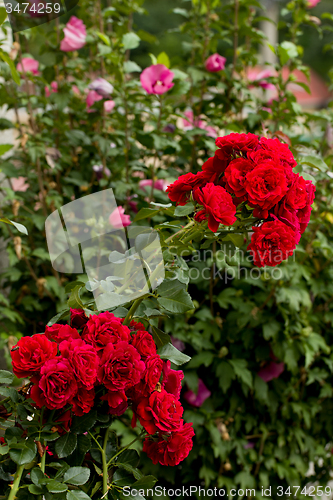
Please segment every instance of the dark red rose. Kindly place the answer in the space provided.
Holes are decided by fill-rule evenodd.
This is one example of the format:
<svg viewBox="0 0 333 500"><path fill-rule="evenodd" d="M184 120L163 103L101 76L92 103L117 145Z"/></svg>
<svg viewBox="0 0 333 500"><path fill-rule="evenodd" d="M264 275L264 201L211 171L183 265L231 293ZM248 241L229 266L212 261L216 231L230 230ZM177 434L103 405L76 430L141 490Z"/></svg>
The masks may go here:
<svg viewBox="0 0 333 500"><path fill-rule="evenodd" d="M262 137L260 140L260 147L265 150L279 156L280 161L283 165L291 168L292 169L298 165L294 157L287 144L280 142L278 138L272 139Z"/></svg>
<svg viewBox="0 0 333 500"><path fill-rule="evenodd" d="M145 396L149 396L151 392L155 390L156 386L160 379L162 372L163 365L163 361L159 355L154 355L148 357L145 361L146 369L143 375L142 380L132 390Z"/></svg>
<svg viewBox="0 0 333 500"><path fill-rule="evenodd" d="M205 177L202 172L198 173L199 174L188 173L181 176L173 183L168 186L166 190L168 194L170 200L177 203L177 205L186 205L190 197L191 191L196 188L203 185L207 182Z"/></svg>
<svg viewBox="0 0 333 500"><path fill-rule="evenodd" d="M99 358L94 347L86 343L81 338L76 340L68 341L63 341L59 346L62 356L68 359L75 374L77 381L80 386L84 386L88 389L91 389L95 384L97 377L97 371L99 363Z"/></svg>
<svg viewBox="0 0 333 500"><path fill-rule="evenodd" d="M120 341L125 341L129 342L131 338L129 329L127 326L123 325L121 319L116 317L111 312L105 312L98 315L91 315L88 320L82 334L84 341L94 346L98 353L105 348L104 347L110 343L115 344Z"/></svg>
<svg viewBox="0 0 333 500"><path fill-rule="evenodd" d="M70 318L71 326L77 329L79 329L83 328L88 320L88 318L85 313L84 310L80 309L72 309L71 307L70 312Z"/></svg>
<svg viewBox="0 0 333 500"><path fill-rule="evenodd" d="M148 397L142 399L134 410L141 424L149 434L153 434L158 431L169 432L178 430L183 424L182 416L183 412L183 408L177 399L171 394L162 389L162 392L155 391Z"/></svg>
<svg viewBox="0 0 333 500"><path fill-rule="evenodd" d="M53 340L59 344L61 342L65 340L80 339L80 336L77 330L67 325L55 324L51 326L46 326L45 333L46 336L49 340Z"/></svg>
<svg viewBox="0 0 333 500"><path fill-rule="evenodd" d="M244 158L237 158L230 163L226 169L224 175L225 183L225 187L227 191L233 194L237 197L242 197L246 195L246 191L244 187L245 178L247 173L251 171L255 166L255 164L249 160Z"/></svg>
<svg viewBox="0 0 333 500"><path fill-rule="evenodd" d="M14 374L19 378L29 377L39 373L41 368L45 362L57 356L58 347L56 343L52 342L43 334L36 334L31 337L25 337L21 338L11 351L12 365Z"/></svg>
<svg viewBox="0 0 333 500"><path fill-rule="evenodd" d="M246 134L232 133L223 137L218 137L215 142L217 147L221 149L224 155L227 156L235 155L235 153L245 153L249 151L255 150L258 146L259 142L259 137L250 133Z"/></svg>
<svg viewBox="0 0 333 500"><path fill-rule="evenodd" d="M154 342L153 338L151 334L145 331L138 331L133 337L131 343L137 350L143 359L145 359L149 356L156 355L156 346Z"/></svg>
<svg viewBox="0 0 333 500"><path fill-rule="evenodd" d="M94 388L88 390L87 388L83 387L79 387L77 392L75 396L72 401L73 407L73 413L77 416L81 416L90 411L94 407L95 392Z"/></svg>
<svg viewBox="0 0 333 500"><path fill-rule="evenodd" d="M216 150L214 157L209 158L202 166L202 171L207 183L208 182L212 182L218 184L221 176L224 172L228 165L230 158L225 159L221 154L222 150Z"/></svg>
<svg viewBox="0 0 333 500"><path fill-rule="evenodd" d="M105 348L102 355L98 372L98 379L100 383L104 384L106 388L112 391L124 391L136 385L140 380L145 369L145 363L141 360L140 355L134 347L126 342L120 341L117 345L108 344Z"/></svg>
<svg viewBox="0 0 333 500"><path fill-rule="evenodd" d="M270 209L281 200L288 190L287 182L284 167L278 163L268 160L266 160L261 163L257 164L254 169L246 174L244 185L247 195L249 204L254 207L258 206L263 210L267 210L267 215L263 218L267 218L269 209Z"/></svg>
<svg viewBox="0 0 333 500"><path fill-rule="evenodd" d="M194 190L193 196L196 201L205 208L196 214L195 219L199 221L206 219L208 219L208 226L211 231L216 232L218 229L220 223L229 226L233 224L237 220L235 216L236 209L231 196L222 186L216 186L212 183L208 183L202 189L198 188Z"/></svg>
<svg viewBox="0 0 333 500"><path fill-rule="evenodd" d="M110 391L105 395L100 398L100 399L104 401L107 401L109 406L109 413L118 416L122 415L126 410L128 406L126 394L122 391Z"/></svg>
<svg viewBox="0 0 333 500"><path fill-rule="evenodd" d="M277 219L279 220L294 230L295 234L295 241L297 245L300 240L301 236L299 219L298 219L296 210L291 210L285 207L284 198L279 204L275 206L272 213L270 214L273 219ZM255 215L255 210L254 213Z"/></svg>
<svg viewBox="0 0 333 500"><path fill-rule="evenodd" d="M130 331L132 332L143 331L145 330L145 326L141 323L134 320L131 320L129 326ZM121 320L123 323L124 319L124 318L122 318Z"/></svg>
<svg viewBox="0 0 333 500"><path fill-rule="evenodd" d="M311 206L315 198L315 194L316 188L312 183L312 182L308 180L304 182L306 183L307 199L305 207L297 211L297 216L299 220L301 234L304 232L310 220L310 215L312 210Z"/></svg>
<svg viewBox="0 0 333 500"><path fill-rule="evenodd" d="M30 396L39 408L45 406L50 409L59 409L64 408L66 404L70 403L76 394L78 389L75 375L68 360L61 357L57 357L47 361L41 369L40 378L35 376L32 380L34 383L30 391Z"/></svg>
<svg viewBox="0 0 333 500"><path fill-rule="evenodd" d="M179 370L171 370L171 362L168 360L164 362L163 371L163 375L162 388L169 393L174 395L179 400L181 389L181 382L184 377L183 371Z"/></svg>
<svg viewBox="0 0 333 500"><path fill-rule="evenodd" d="M305 207L307 203L307 196L308 198L307 191L306 182L303 177L299 176L299 174L294 174L294 179L293 177L292 183L287 192L284 198L284 203L286 207L292 210L296 210L301 209Z"/></svg>
<svg viewBox="0 0 333 500"><path fill-rule="evenodd" d="M169 466L173 466L177 465L187 457L193 446L193 442L192 439L194 435L194 431L191 423L185 423L179 430L167 435L161 435L157 438L152 438L151 436L147 436L143 444L143 451L147 453L148 456L154 464L160 463L162 465Z"/></svg>
<svg viewBox="0 0 333 500"><path fill-rule="evenodd" d="M277 219L272 222L265 222L259 227L253 227L254 234L253 232L248 249L252 254L254 259L254 263L257 267L270 266L276 266L291 255L296 246L296 235L294 230Z"/></svg>

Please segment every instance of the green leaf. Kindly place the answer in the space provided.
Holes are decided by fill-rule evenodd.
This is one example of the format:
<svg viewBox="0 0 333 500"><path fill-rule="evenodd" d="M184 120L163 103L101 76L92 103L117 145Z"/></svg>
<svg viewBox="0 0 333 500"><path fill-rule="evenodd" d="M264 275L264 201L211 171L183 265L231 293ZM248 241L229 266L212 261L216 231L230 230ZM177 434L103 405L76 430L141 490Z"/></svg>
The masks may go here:
<svg viewBox="0 0 333 500"><path fill-rule="evenodd" d="M59 458L63 458L66 457L72 453L75 449L77 445L77 435L71 432L69 432L64 435L58 439L55 445L55 450Z"/></svg>
<svg viewBox="0 0 333 500"><path fill-rule="evenodd" d="M39 467L34 467L36 468L33 468L30 474L31 481L36 485L38 486L40 483L40 481L42 478L43 480L45 476L43 472Z"/></svg>
<svg viewBox="0 0 333 500"><path fill-rule="evenodd" d="M0 383L3 384L10 384L13 382L14 378L14 374L6 370L0 370Z"/></svg>
<svg viewBox="0 0 333 500"><path fill-rule="evenodd" d="M0 25L2 25L5 20L7 16L7 12L5 8L4 7L0 7Z"/></svg>
<svg viewBox="0 0 333 500"><path fill-rule="evenodd" d="M188 215L193 212L195 207L194 207L193 203L190 202L183 206L177 206L175 210L174 215L176 217L180 217Z"/></svg>
<svg viewBox="0 0 333 500"><path fill-rule="evenodd" d="M34 495L42 495L44 492L44 488L38 485L32 484L31 483L28 487L29 492L33 494Z"/></svg>
<svg viewBox="0 0 333 500"><path fill-rule="evenodd" d="M126 464L131 465L134 469L138 466L140 459L140 458L137 451L135 450L126 450L119 456L119 460L122 464Z"/></svg>
<svg viewBox="0 0 333 500"><path fill-rule="evenodd" d="M130 32L123 35L122 39L122 43L125 50L127 50L134 49L138 47L140 43L140 39L138 35L137 36L134 32Z"/></svg>
<svg viewBox="0 0 333 500"><path fill-rule="evenodd" d="M171 342L170 337L170 336L158 328L153 326L152 327L153 337L156 344L158 348L163 346Z"/></svg>
<svg viewBox="0 0 333 500"><path fill-rule="evenodd" d="M11 59L8 54L1 49L0 50L0 57L9 65L13 79L17 85L21 85L21 81L19 75L17 71L14 63Z"/></svg>
<svg viewBox="0 0 333 500"><path fill-rule="evenodd" d="M88 431L93 427L96 422L97 418L97 412L94 410L86 414L81 417L74 417L72 422L71 431L72 432L76 434L82 434Z"/></svg>
<svg viewBox="0 0 333 500"><path fill-rule="evenodd" d="M84 309L84 305L80 297L80 291L83 285L79 285L75 286L73 290L72 289L71 294L67 302L69 307L75 309Z"/></svg>
<svg viewBox="0 0 333 500"><path fill-rule="evenodd" d="M9 151L9 150L13 148L13 145L11 144L0 144L0 156L4 154Z"/></svg>
<svg viewBox="0 0 333 500"><path fill-rule="evenodd" d="M154 476L150 475L146 476L145 476L137 481L131 485L131 488L139 490L142 489L148 489L153 488L157 480Z"/></svg>
<svg viewBox="0 0 333 500"><path fill-rule="evenodd" d="M175 294L168 298L166 297L158 297L157 301L163 308L175 314L183 313L189 310L194 309L194 306L190 296L186 291L182 289Z"/></svg>
<svg viewBox="0 0 333 500"><path fill-rule="evenodd" d="M16 464L21 465L27 464L33 461L36 455L37 451L36 444L32 441L28 440L20 443L14 443L10 445L10 449L9 453L10 457Z"/></svg>
<svg viewBox="0 0 333 500"><path fill-rule="evenodd" d="M109 36L103 33L99 32L97 32L98 37L108 46L111 46L111 44Z"/></svg>
<svg viewBox="0 0 333 500"><path fill-rule="evenodd" d="M60 320L65 318L68 317L69 317L70 311L68 310L64 310L66 311L62 311L56 315L52 318L51 319L47 324L47 326L51 326L56 323Z"/></svg>
<svg viewBox="0 0 333 500"><path fill-rule="evenodd" d="M86 483L89 479L90 475L90 470L86 467L72 467L68 469L64 475L64 482L69 483L73 485L82 485Z"/></svg>
<svg viewBox="0 0 333 500"><path fill-rule="evenodd" d="M238 234L234 234L230 233L229 235L228 233L228 238L236 247L240 247L243 246L244 242L244 235Z"/></svg>
<svg viewBox="0 0 333 500"><path fill-rule="evenodd" d="M191 361L189 363L187 368L190 369L196 368L202 365L202 364L207 367L211 364L214 358L214 353L208 351L204 351L192 357Z"/></svg>
<svg viewBox="0 0 333 500"><path fill-rule="evenodd" d="M87 494L80 490L70 490L72 491L68 491L66 496L66 500L91 500L91 497L87 495Z"/></svg>
<svg viewBox="0 0 333 500"><path fill-rule="evenodd" d="M133 220L133 222L137 222L137 221L152 217L159 213L159 210L147 208L142 208L136 215Z"/></svg>
<svg viewBox="0 0 333 500"><path fill-rule="evenodd" d="M242 359L233 359L227 361L230 363L234 370L237 377L241 379L245 384L251 388L253 384L252 380L252 376L251 372L247 369L247 364L246 360Z"/></svg>
<svg viewBox="0 0 333 500"><path fill-rule="evenodd" d="M19 400L19 396L17 390L16 390L13 388L4 387L0 387L0 394L7 398L8 397L15 403L17 403Z"/></svg>
<svg viewBox="0 0 333 500"><path fill-rule="evenodd" d="M282 66L286 64L290 59L294 59L298 56L298 52L297 47L294 43L287 41L283 41L278 48L279 55L280 57L280 61Z"/></svg>
<svg viewBox="0 0 333 500"><path fill-rule="evenodd" d="M162 359L170 360L170 361L178 366L188 362L191 358L188 356L184 354L177 349L170 343L167 344L159 348L157 352Z"/></svg>
<svg viewBox="0 0 333 500"><path fill-rule="evenodd" d="M133 467L129 464L128 464L117 462L117 466L124 469L129 472L138 480L142 478L143 476L139 469Z"/></svg>
<svg viewBox="0 0 333 500"><path fill-rule="evenodd" d="M142 71L142 69L136 62L132 61L125 61L123 67L124 67L124 71L125 73L140 72Z"/></svg>
<svg viewBox="0 0 333 500"><path fill-rule="evenodd" d="M158 55L157 60L157 64L161 64L167 67L168 68L170 68L170 60L168 56L165 52L162 52Z"/></svg>
<svg viewBox="0 0 333 500"><path fill-rule="evenodd" d="M65 492L68 490L68 486L53 479L46 484L47 490L51 493L60 493Z"/></svg>
<svg viewBox="0 0 333 500"><path fill-rule="evenodd" d="M329 169L327 165L322 158L312 155L306 155L308 156L304 156L300 157L300 163L305 164L306 164L323 172L325 172Z"/></svg>
<svg viewBox="0 0 333 500"><path fill-rule="evenodd" d="M235 377L235 373L233 367L226 361L221 361L217 368L216 373L216 374L219 379L219 384L223 392L226 393Z"/></svg>
<svg viewBox="0 0 333 500"><path fill-rule="evenodd" d="M21 224L6 218L2 218L1 217L0 222L4 222L11 225L15 226L17 230L26 235L28 235L28 232L25 226Z"/></svg>

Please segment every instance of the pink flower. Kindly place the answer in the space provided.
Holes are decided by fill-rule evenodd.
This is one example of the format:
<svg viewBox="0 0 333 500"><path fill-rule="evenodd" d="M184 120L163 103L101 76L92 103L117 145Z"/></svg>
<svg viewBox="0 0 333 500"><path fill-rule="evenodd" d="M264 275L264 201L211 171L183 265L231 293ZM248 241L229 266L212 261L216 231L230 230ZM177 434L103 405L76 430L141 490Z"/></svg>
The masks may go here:
<svg viewBox="0 0 333 500"><path fill-rule="evenodd" d="M153 186L153 188L161 191L165 191L168 185L168 182L162 179L159 179L154 181L150 179L144 179L139 182L139 188L145 191L147 191L148 190L144 189L146 186L151 188L152 184Z"/></svg>
<svg viewBox="0 0 333 500"><path fill-rule="evenodd" d="M131 224L130 216L125 214L124 212L124 208L121 206L119 206L110 214L109 219L110 224L115 228L118 229L128 226Z"/></svg>
<svg viewBox="0 0 333 500"><path fill-rule="evenodd" d="M95 102L97 102L103 99L103 97L99 95L96 91L92 90L90 90L86 98L86 100L87 108L91 108ZM90 109L89 112L91 112L95 111L94 109Z"/></svg>
<svg viewBox="0 0 333 500"><path fill-rule="evenodd" d="M11 182L13 190L16 191L25 192L29 188L29 184L27 184L27 178L23 177L19 177L17 178L11 179Z"/></svg>
<svg viewBox="0 0 333 500"><path fill-rule="evenodd" d="M268 78L274 76L274 72L270 69L266 69L258 73L256 69L254 68L249 70L248 74L248 78L250 82L252 82L256 83L261 87L264 89L275 89L275 86L271 83L266 80ZM252 85L249 87L253 87Z"/></svg>
<svg viewBox="0 0 333 500"><path fill-rule="evenodd" d="M313 8L319 3L320 3L321 0L308 0L307 3L308 8Z"/></svg>
<svg viewBox="0 0 333 500"><path fill-rule="evenodd" d="M263 381L268 382L275 378L277 378L283 373L284 369L284 364L283 362L279 363L272 361L267 365L260 370L259 369L258 375Z"/></svg>
<svg viewBox="0 0 333 500"><path fill-rule="evenodd" d="M76 50L80 49L85 45L86 41L86 28L83 21L74 16L72 16L63 31L65 35L64 39L61 41L60 50L67 52Z"/></svg>
<svg viewBox="0 0 333 500"><path fill-rule="evenodd" d="M162 64L156 64L144 69L140 76L141 85L145 91L149 94L163 94L172 88L174 85L172 82L174 75L167 67Z"/></svg>
<svg viewBox="0 0 333 500"><path fill-rule="evenodd" d="M89 89L95 91L100 95L105 98L109 98L113 91L113 86L108 81L103 78L100 77L96 79L89 85Z"/></svg>
<svg viewBox="0 0 333 500"><path fill-rule="evenodd" d="M44 90L45 90L45 94L47 98L50 97L51 93L51 92L56 93L58 93L58 83L55 81L54 81L50 84L51 90L46 86Z"/></svg>
<svg viewBox="0 0 333 500"><path fill-rule="evenodd" d="M75 85L72 86L72 91L75 95L80 96L81 94L79 88Z"/></svg>
<svg viewBox="0 0 333 500"><path fill-rule="evenodd" d="M222 56L217 53L214 54L210 56L209 56L205 63L206 70L210 72L217 72L225 69L226 58Z"/></svg>
<svg viewBox="0 0 333 500"><path fill-rule="evenodd" d="M193 391L189 390L184 394L184 399L192 406L197 407L201 407L205 400L211 396L211 393L204 383L200 378L199 380L198 388L198 392L196 395Z"/></svg>
<svg viewBox="0 0 333 500"><path fill-rule="evenodd" d="M106 113L110 113L113 109L115 105L115 101L111 100L106 100L108 101L104 101L104 109Z"/></svg>
<svg viewBox="0 0 333 500"><path fill-rule="evenodd" d="M36 60L28 57L29 58L22 58L21 62L17 64L17 70L22 73L27 73L29 72L36 76L40 74L38 70L39 64L40 63Z"/></svg>
<svg viewBox="0 0 333 500"><path fill-rule="evenodd" d="M192 127L196 127L199 128L208 132L207 134L208 136L216 138L217 134L216 130L212 127L207 125L206 122L205 122L198 117L194 118L194 115L192 110L188 110L183 113L187 117L185 118L187 119L183 118L183 122L184 130L190 130L194 128Z"/></svg>

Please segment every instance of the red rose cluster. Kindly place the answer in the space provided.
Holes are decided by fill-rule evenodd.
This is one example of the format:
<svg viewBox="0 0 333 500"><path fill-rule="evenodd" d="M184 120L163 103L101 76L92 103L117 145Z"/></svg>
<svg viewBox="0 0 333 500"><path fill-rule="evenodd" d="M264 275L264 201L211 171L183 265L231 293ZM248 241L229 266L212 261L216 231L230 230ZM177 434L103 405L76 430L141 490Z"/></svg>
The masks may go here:
<svg viewBox="0 0 333 500"><path fill-rule="evenodd" d="M170 369L170 361L163 361L157 353L155 344L151 335L145 329L143 324L132 321L129 327L124 325L122 319L116 317L109 311L87 318L82 310L71 309L71 325L55 324L45 329L45 333L21 338L11 352L13 370L16 376L30 378L31 384L29 396L38 408L45 407L51 410L67 410L64 425L68 428L71 416L69 410L76 416L81 416L89 411L101 401L107 401L109 414L118 416L124 413L130 404L133 410L132 426L135 426L137 418L148 434L144 443L144 449L155 464L159 461L163 465L176 465L187 456L192 447L192 438L194 434L191 424L184 424L182 419L183 409L179 401L183 372Z"/></svg>
<svg viewBox="0 0 333 500"><path fill-rule="evenodd" d="M259 224L253 228L253 234L248 248L252 253L256 266L261 267L266 265L275 266L292 254L310 220L311 206L314 200L315 187L312 183L293 171L297 164L288 146L277 139L261 138L253 134L245 134L231 133L230 135L216 139L217 149L214 156L210 158L204 163L200 172L196 174L188 173L182 176L167 188L170 200L184 206L190 198L191 193L195 201L204 207L194 215L196 221L208 220L208 227L215 233L218 229L220 223L230 227L236 220L236 209L242 203L253 209L253 216L260 220Z"/></svg>

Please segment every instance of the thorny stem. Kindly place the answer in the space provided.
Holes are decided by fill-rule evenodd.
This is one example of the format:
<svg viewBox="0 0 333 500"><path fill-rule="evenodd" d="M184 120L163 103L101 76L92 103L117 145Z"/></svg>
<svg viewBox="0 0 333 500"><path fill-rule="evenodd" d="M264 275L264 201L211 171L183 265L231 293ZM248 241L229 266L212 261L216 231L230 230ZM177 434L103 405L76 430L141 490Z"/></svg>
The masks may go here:
<svg viewBox="0 0 333 500"><path fill-rule="evenodd" d="M24 465L20 465L17 469L14 477L14 481L12 485L10 493L8 497L8 500L15 500L17 492L18 492L21 479L24 469Z"/></svg>
<svg viewBox="0 0 333 500"><path fill-rule="evenodd" d="M143 435L144 434L146 433L145 429L143 429L140 434L139 436L138 436L127 445L114 455L109 461L107 465L109 466L114 460L115 458L125 451L133 444L137 441L140 440Z"/></svg>
<svg viewBox="0 0 333 500"><path fill-rule="evenodd" d="M103 496L107 495L108 489L108 464L106 460L106 449L108 441L109 433L109 426L106 430L104 438L103 447L102 451L101 452L102 457L103 477Z"/></svg>
<svg viewBox="0 0 333 500"><path fill-rule="evenodd" d="M155 179L156 165L158 156L158 152L156 148L153 164L151 172L151 177L152 181L150 197L149 202L153 201L154 197L154 185ZM159 102L160 102L158 119L156 127L156 133L159 134L160 130L162 115L162 109L163 96L160 96Z"/></svg>
<svg viewBox="0 0 333 500"><path fill-rule="evenodd" d="M137 299L136 299L129 310L124 320L123 324L127 326L130 322L135 312L145 297L141 297Z"/></svg>
<svg viewBox="0 0 333 500"><path fill-rule="evenodd" d="M172 241L174 237L175 237L180 234L184 232L189 228L193 226L195 222L193 221L191 221L179 231L167 238L164 243L167 243Z"/></svg>

